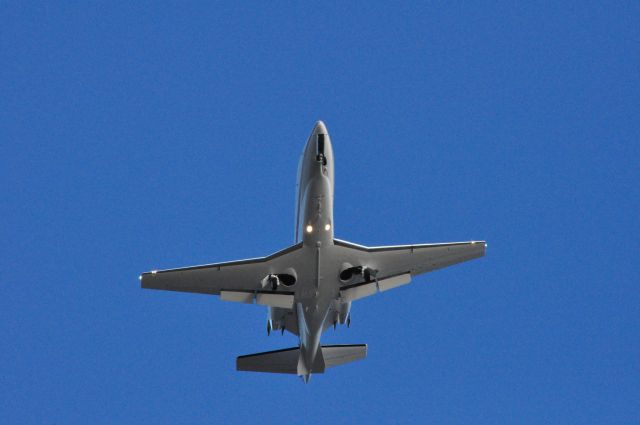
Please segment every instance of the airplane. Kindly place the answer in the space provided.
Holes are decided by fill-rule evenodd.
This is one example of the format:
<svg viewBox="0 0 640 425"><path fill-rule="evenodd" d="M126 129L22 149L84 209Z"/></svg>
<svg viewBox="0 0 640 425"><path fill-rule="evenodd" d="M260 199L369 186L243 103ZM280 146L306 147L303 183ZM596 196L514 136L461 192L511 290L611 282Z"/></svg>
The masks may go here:
<svg viewBox="0 0 640 425"><path fill-rule="evenodd" d="M324 373L326 369L365 358L367 351L367 344L339 345L320 345L320 339L323 332L337 324L351 326L351 302L408 284L414 276L484 256L486 247L485 241L478 241L369 247L334 238L333 204L334 196L334 156L330 137L324 122L318 121L311 132L299 162L296 192L295 234L294 245L266 257L147 272L140 275L142 288L218 295L224 301L268 306L267 333L285 330L300 337L297 347L236 357L237 371L267 372L299 375L307 384L312 373Z"/></svg>

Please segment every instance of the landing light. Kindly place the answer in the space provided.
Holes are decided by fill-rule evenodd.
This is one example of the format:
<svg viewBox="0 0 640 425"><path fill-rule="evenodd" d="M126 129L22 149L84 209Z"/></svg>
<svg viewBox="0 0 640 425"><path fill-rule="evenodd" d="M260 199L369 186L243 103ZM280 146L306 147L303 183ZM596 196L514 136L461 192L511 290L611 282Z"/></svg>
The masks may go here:
<svg viewBox="0 0 640 425"><path fill-rule="evenodd" d="M313 227L311 225L307 225L306 227L306 231L307 233L311 233L313 231Z"/></svg>
<svg viewBox="0 0 640 425"><path fill-rule="evenodd" d="M330 224L325 224L324 229L326 230L324 231L329 231L331 227Z"/></svg>

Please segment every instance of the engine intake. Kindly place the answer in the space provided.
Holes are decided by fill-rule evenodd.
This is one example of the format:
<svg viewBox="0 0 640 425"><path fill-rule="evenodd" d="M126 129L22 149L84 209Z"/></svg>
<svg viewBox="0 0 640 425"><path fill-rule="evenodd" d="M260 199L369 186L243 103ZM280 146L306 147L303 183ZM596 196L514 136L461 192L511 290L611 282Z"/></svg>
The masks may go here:
<svg viewBox="0 0 640 425"><path fill-rule="evenodd" d="M340 280L344 282L348 281L352 279L354 275L357 275L362 273L362 266L352 266L350 267L345 269L341 271L339 276Z"/></svg>
<svg viewBox="0 0 640 425"><path fill-rule="evenodd" d="M362 275L367 283L368 282L376 279L376 275L378 271L369 267L363 266L350 266L341 270L339 277L341 281L345 282L349 281L356 275Z"/></svg>
<svg viewBox="0 0 640 425"><path fill-rule="evenodd" d="M281 284L285 286L291 286L295 284L296 282L296 277L292 275L288 274L278 274L277 277Z"/></svg>
<svg viewBox="0 0 640 425"><path fill-rule="evenodd" d="M287 287L295 285L297 281L297 276L295 270L291 269L287 269L284 273L272 274L267 275L263 281L263 287L269 285L274 292L278 286L282 285Z"/></svg>

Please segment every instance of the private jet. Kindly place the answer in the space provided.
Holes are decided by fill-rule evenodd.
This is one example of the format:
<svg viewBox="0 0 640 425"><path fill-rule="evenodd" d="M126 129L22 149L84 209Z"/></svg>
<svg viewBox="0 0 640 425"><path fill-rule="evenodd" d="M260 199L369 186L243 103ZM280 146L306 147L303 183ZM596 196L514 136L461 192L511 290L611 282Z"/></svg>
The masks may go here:
<svg viewBox="0 0 640 425"><path fill-rule="evenodd" d="M295 232L294 245L266 257L146 272L140 276L141 288L217 295L224 301L268 306L267 333L287 331L299 337L299 345L291 348L236 357L237 371L269 372L298 375L307 383L312 373L324 373L326 369L365 358L367 351L367 344L339 345L320 345L321 334L329 328L351 323L351 305L354 301L409 284L414 276L484 256L486 247L485 241L477 241L369 247L334 238L333 202L334 198L334 157L330 136L324 123L318 120L309 136L299 162L296 191Z"/></svg>

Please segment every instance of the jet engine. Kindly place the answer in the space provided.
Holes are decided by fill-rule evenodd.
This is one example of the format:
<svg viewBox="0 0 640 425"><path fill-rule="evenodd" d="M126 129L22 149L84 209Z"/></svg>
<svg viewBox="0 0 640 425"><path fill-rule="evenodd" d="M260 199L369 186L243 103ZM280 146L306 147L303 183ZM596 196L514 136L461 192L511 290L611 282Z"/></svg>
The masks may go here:
<svg viewBox="0 0 640 425"><path fill-rule="evenodd" d="M354 276L358 275L362 275L365 281L368 282L375 280L378 270L365 266L353 266L347 263L345 263L339 275L340 280L343 282L347 282L351 280Z"/></svg>
<svg viewBox="0 0 640 425"><path fill-rule="evenodd" d="M262 287L270 286L272 290L276 290L280 285L287 287L295 285L297 279L297 275L294 269L289 268L282 273L274 274L270 274L265 277L262 281Z"/></svg>

